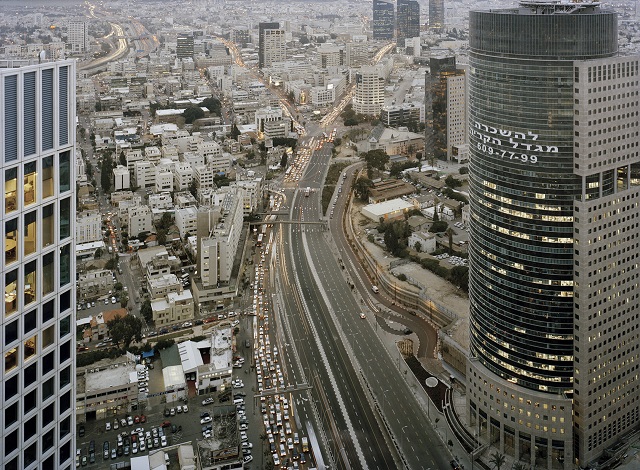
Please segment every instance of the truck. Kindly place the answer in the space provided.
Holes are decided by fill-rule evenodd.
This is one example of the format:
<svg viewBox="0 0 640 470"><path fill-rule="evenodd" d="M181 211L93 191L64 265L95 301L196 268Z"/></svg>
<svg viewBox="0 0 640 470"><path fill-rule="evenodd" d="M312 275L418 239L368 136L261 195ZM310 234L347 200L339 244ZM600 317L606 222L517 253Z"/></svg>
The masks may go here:
<svg viewBox="0 0 640 470"><path fill-rule="evenodd" d="M302 443L302 452L306 452L305 453L309 452L308 438L306 437L302 437L301 441Z"/></svg>
<svg viewBox="0 0 640 470"><path fill-rule="evenodd" d="M309 187L308 186L305 190L305 197L309 197L311 188Z"/></svg>

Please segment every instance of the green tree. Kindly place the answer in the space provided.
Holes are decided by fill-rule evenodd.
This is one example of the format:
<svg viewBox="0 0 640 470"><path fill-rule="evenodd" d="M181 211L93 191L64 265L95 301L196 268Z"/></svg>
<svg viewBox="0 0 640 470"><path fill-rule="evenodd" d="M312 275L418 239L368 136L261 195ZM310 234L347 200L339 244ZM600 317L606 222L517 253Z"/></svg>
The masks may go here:
<svg viewBox="0 0 640 470"><path fill-rule="evenodd" d="M459 174L463 175L464 174L468 174L469 172L469 171L468 167L460 167L459 172Z"/></svg>
<svg viewBox="0 0 640 470"><path fill-rule="evenodd" d="M120 304L122 308L126 308L128 304L129 298L127 293L125 292L124 292L120 294Z"/></svg>
<svg viewBox="0 0 640 470"><path fill-rule="evenodd" d="M461 288L463 291L468 292L468 273L469 269L465 266L456 266L451 269L447 278L451 283Z"/></svg>
<svg viewBox="0 0 640 470"><path fill-rule="evenodd" d="M116 268L117 266L117 259L116 257L112 257L107 261L105 265L105 269L112 270Z"/></svg>
<svg viewBox="0 0 640 470"><path fill-rule="evenodd" d="M192 124L195 120L203 118L205 114L203 110L199 106L191 105L184 110L183 115L185 119L185 123Z"/></svg>
<svg viewBox="0 0 640 470"><path fill-rule="evenodd" d="M512 470L526 470L526 466L521 462L515 462L513 465Z"/></svg>
<svg viewBox="0 0 640 470"><path fill-rule="evenodd" d="M462 186L462 182L457 179L451 175L448 175L445 180L445 184L450 188L454 188Z"/></svg>
<svg viewBox="0 0 640 470"><path fill-rule="evenodd" d="M123 149L120 153L119 158L119 164L126 167L127 166L127 162L124 150Z"/></svg>
<svg viewBox="0 0 640 470"><path fill-rule="evenodd" d="M162 350L172 346L174 343L175 345L175 340L172 338L169 339L162 339L157 342L155 346L156 351L157 350Z"/></svg>
<svg viewBox="0 0 640 470"><path fill-rule="evenodd" d="M94 259L98 259L101 258L104 253L104 250L101 248L97 248L94 254Z"/></svg>
<svg viewBox="0 0 640 470"><path fill-rule="evenodd" d="M287 152L283 152L280 163L280 165L283 169L284 168L287 166L288 159L288 155Z"/></svg>
<svg viewBox="0 0 640 470"><path fill-rule="evenodd" d="M101 169L101 173L100 177L101 181L101 187L105 193L109 193L111 188L111 177L113 166L110 156L104 156L102 160Z"/></svg>
<svg viewBox="0 0 640 470"><path fill-rule="evenodd" d="M374 168L380 170L384 170L385 166L389 161L389 155L382 149L377 149L366 152L364 155L364 159L367 164L369 168Z"/></svg>
<svg viewBox="0 0 640 470"><path fill-rule="evenodd" d="M367 201L369 197L369 191L373 184L370 179L364 177L360 177L354 185L354 191L359 198L364 201Z"/></svg>
<svg viewBox="0 0 640 470"><path fill-rule="evenodd" d="M490 462L496 470L500 470L503 464L504 466L506 459L506 458L503 454L497 451L492 454L491 455Z"/></svg>
<svg viewBox="0 0 640 470"><path fill-rule="evenodd" d="M447 222L443 221L434 221L429 229L429 232L434 233L438 233L443 232L447 230L448 226Z"/></svg>
<svg viewBox="0 0 640 470"><path fill-rule="evenodd" d="M167 240L167 230L163 229L158 229L156 235L158 244L161 245L165 245Z"/></svg>
<svg viewBox="0 0 640 470"><path fill-rule="evenodd" d="M119 315L106 323L109 333L115 344L123 343L125 349L127 349L133 340L137 342L141 341L142 337L142 321L138 318L132 315L126 315L123 317Z"/></svg>
<svg viewBox="0 0 640 470"><path fill-rule="evenodd" d="M140 310L140 312L142 316L147 323L151 323L153 320L153 314L150 300L146 299L141 305Z"/></svg>
<svg viewBox="0 0 640 470"><path fill-rule="evenodd" d="M172 216L170 212L164 212L158 224L158 227L165 230L170 228L173 222L173 220Z"/></svg>
<svg viewBox="0 0 640 470"><path fill-rule="evenodd" d="M209 97L204 100L203 101L200 105L207 108L210 112L211 113L216 115L219 116L221 115L221 110L222 108L221 103L218 98L213 97Z"/></svg>
<svg viewBox="0 0 640 470"><path fill-rule="evenodd" d="M124 286L123 285L121 282L116 282L114 286L114 289L119 292L120 291L122 291Z"/></svg>

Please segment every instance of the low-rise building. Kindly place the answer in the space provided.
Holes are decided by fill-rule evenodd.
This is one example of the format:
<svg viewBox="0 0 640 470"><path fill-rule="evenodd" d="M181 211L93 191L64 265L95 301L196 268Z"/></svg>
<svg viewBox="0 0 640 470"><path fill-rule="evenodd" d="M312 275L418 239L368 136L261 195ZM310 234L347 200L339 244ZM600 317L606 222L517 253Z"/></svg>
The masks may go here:
<svg viewBox="0 0 640 470"><path fill-rule="evenodd" d="M126 166L121 165L117 165L113 170L114 184L114 190L117 191L128 190L130 187L130 173Z"/></svg>
<svg viewBox="0 0 640 470"><path fill-rule="evenodd" d="M102 240L101 227L101 214L97 211L84 211L76 214L76 243L81 244Z"/></svg>
<svg viewBox="0 0 640 470"><path fill-rule="evenodd" d="M408 239L408 246L413 249L419 252L432 253L436 250L436 235L432 233L424 232L413 232Z"/></svg>
<svg viewBox="0 0 640 470"><path fill-rule="evenodd" d="M175 191L187 191L190 185L193 180L193 169L189 163L185 162L178 162L173 166L174 188Z"/></svg>
<svg viewBox="0 0 640 470"><path fill-rule="evenodd" d="M193 297L190 291L186 290L179 293L173 292L167 294L165 298L153 300L151 304L154 324L160 326L194 319L194 306Z"/></svg>
<svg viewBox="0 0 640 470"><path fill-rule="evenodd" d="M387 221L404 219L405 213L413 209L418 209L415 205L402 199L395 199L375 204L371 204L364 206L361 210L362 215L377 223L381 220Z"/></svg>
<svg viewBox="0 0 640 470"><path fill-rule="evenodd" d="M146 232L150 232L153 230L152 219L152 212L146 204L141 206L129 208L128 212L127 223L129 236L136 237L141 233Z"/></svg>
<svg viewBox="0 0 640 470"><path fill-rule="evenodd" d="M150 187L155 185L155 165L148 161L137 161L134 166L134 179L137 186L141 188L145 188Z"/></svg>
<svg viewBox="0 0 640 470"><path fill-rule="evenodd" d="M78 274L77 289L77 294L79 299L94 299L106 295L113 290L114 286L113 276L111 270L96 270Z"/></svg>
<svg viewBox="0 0 640 470"><path fill-rule="evenodd" d="M186 234L194 235L197 231L197 217L198 209L194 206L189 206L184 208L178 209L175 210L175 224L178 228L181 239L188 235Z"/></svg>
<svg viewBox="0 0 640 470"><path fill-rule="evenodd" d="M175 274L163 274L158 276L150 278L147 280L149 294L152 299L157 299L166 297L170 293L174 292L181 293L183 290L182 284Z"/></svg>

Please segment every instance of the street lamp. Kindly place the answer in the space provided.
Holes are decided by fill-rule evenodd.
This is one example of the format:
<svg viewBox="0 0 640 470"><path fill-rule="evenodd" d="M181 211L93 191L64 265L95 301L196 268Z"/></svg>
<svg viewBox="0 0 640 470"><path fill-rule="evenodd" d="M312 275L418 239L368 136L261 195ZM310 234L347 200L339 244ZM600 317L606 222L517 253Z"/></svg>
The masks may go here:
<svg viewBox="0 0 640 470"><path fill-rule="evenodd" d="M410 425L406 425L402 427L401 431L402 437L402 441L401 450L402 452L402 448L404 445L404 440L405 428L406 428Z"/></svg>
<svg viewBox="0 0 640 470"><path fill-rule="evenodd" d="M390 391L390 389L389 389L382 391L383 395L383 408L382 406L383 416L385 411L386 393Z"/></svg>

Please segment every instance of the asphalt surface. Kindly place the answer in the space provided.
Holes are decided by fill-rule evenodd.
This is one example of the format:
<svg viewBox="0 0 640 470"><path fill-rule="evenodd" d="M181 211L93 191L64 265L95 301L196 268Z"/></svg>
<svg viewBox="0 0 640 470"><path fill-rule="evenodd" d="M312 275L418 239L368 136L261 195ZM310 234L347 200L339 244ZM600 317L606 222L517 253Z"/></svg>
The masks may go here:
<svg viewBox="0 0 640 470"><path fill-rule="evenodd" d="M297 416L315 424L319 439L330 451L323 454L326 464L334 463L338 468L386 468L437 469L449 467L448 455L430 425L410 387L405 382L398 367L399 355L393 358L381 341L373 318L362 319L360 315L365 301L372 307L379 303L368 298L370 286L362 274L346 275L337 259L348 257L349 252L337 253L335 243L323 225L293 224L283 227L278 259L281 263L281 295L280 302L285 344L291 382L307 382L313 387L310 401L297 400ZM321 189L330 156L330 149L326 145L322 150L315 152L298 187L312 187L311 195L306 198L300 190L296 196L289 190L286 197L291 203L291 219L306 222L317 222L321 219L320 208ZM419 343L427 350L434 344L428 334L420 333L423 337ZM347 282L349 276L364 299L359 302ZM396 455L398 447L406 460L399 464ZM337 204L335 211L339 214L344 209ZM416 332L422 326L416 322ZM391 310L387 315L393 317Z"/></svg>

